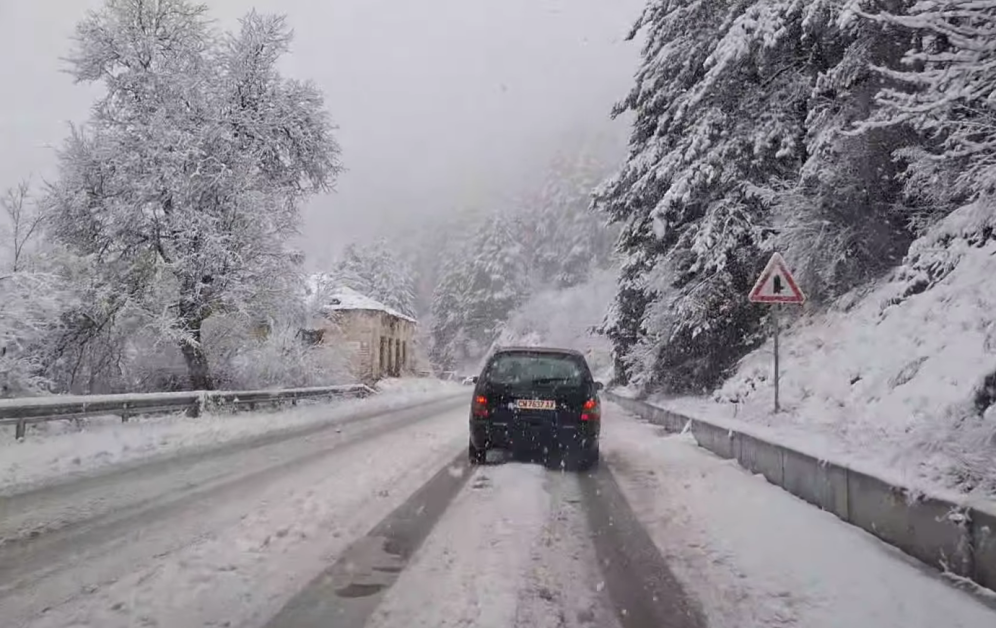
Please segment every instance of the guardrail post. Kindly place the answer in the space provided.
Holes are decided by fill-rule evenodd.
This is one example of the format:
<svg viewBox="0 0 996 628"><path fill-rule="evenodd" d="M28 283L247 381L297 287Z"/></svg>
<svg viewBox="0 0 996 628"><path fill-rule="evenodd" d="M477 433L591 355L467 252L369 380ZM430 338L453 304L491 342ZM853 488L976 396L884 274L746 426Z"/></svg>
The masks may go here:
<svg viewBox="0 0 996 628"><path fill-rule="evenodd" d="M24 439L26 435L26 422L23 418L17 421L15 428L15 439L19 441Z"/></svg>

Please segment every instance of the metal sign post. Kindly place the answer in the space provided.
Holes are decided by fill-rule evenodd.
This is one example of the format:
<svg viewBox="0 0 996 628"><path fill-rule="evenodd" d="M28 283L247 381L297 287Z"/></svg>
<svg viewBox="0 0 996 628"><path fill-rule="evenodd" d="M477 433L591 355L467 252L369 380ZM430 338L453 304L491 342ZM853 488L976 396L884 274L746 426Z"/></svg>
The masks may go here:
<svg viewBox="0 0 996 628"><path fill-rule="evenodd" d="M775 306L771 313L773 330L774 368L774 412L780 412L779 385L780 370L779 359L779 344L780 324L779 317L781 305L786 303L795 304L801 304L805 302L805 297L797 285L780 254L776 252L772 256L750 293L749 298L750 302L771 304Z"/></svg>
<svg viewBox="0 0 996 628"><path fill-rule="evenodd" d="M774 371L774 413L780 412L779 395L779 323L780 305L775 305L771 313L773 325Z"/></svg>

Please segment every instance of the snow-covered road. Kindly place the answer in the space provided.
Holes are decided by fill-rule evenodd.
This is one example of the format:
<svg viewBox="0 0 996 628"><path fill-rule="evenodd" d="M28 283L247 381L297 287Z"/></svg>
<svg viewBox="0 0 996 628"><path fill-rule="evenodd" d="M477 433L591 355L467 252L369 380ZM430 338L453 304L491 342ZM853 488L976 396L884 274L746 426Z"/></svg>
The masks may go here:
<svg viewBox="0 0 996 628"><path fill-rule="evenodd" d="M403 501L443 465L465 449L466 401L451 399L353 422L331 424L322 431L259 446L222 451L219 455L155 463L147 467L85 480L78 491L70 485L3 501L0 536L21 538L0 546L0 606L3 626L164 626L253 625L265 619L324 567L327 560ZM42 531L19 536L25 528Z"/></svg>
<svg viewBox="0 0 996 628"><path fill-rule="evenodd" d="M699 448L685 436L667 436L607 403L603 428L605 465L589 474L567 473L524 461L506 461L471 469L466 462L466 402L449 400L393 411L276 442L141 467L19 497L0 505L0 535L18 539L0 546L0 624L14 628L237 627L440 628L462 626L506 628L756 628L772 626L807 628L980 628L996 625L994 605L965 592L861 532Z"/></svg>

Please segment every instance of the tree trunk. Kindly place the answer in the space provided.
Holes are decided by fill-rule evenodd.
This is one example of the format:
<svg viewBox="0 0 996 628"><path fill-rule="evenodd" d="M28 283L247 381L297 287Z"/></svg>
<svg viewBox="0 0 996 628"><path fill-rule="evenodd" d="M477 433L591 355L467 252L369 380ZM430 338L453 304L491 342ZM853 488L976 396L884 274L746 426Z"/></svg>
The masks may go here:
<svg viewBox="0 0 996 628"><path fill-rule="evenodd" d="M191 384L194 390L214 390L214 383L211 377L208 361L201 342L201 330L203 319L195 316L186 320L185 327L191 337L181 341L180 348L186 364Z"/></svg>

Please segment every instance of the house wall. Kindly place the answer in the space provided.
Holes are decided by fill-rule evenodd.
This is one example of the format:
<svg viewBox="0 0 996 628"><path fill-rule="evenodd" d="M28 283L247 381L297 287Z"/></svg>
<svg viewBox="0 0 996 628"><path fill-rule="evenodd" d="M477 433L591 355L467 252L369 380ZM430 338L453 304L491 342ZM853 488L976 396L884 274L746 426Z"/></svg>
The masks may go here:
<svg viewBox="0 0 996 628"><path fill-rule="evenodd" d="M413 342L416 327L413 322L392 316L384 312L369 310L344 310L336 312L334 321L327 328L322 342L343 344L350 353L350 361L353 373L361 381L374 382L384 378L412 374L414 370Z"/></svg>

